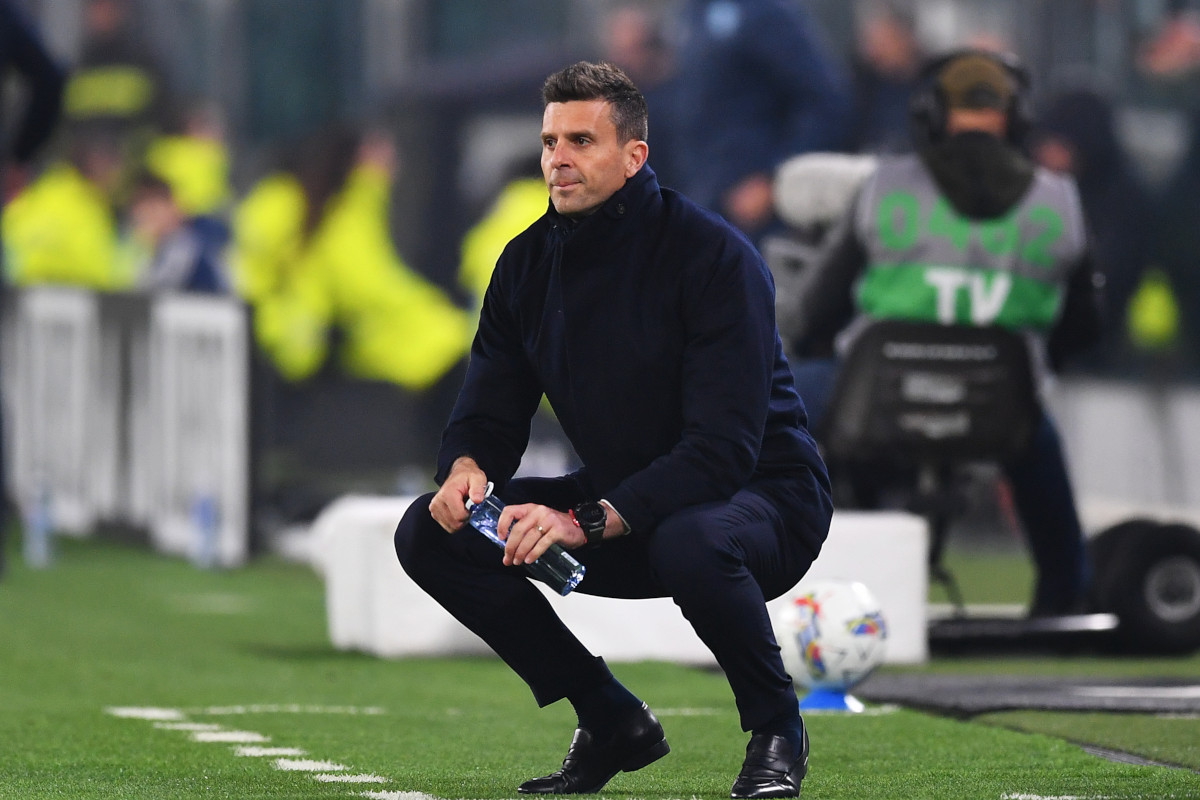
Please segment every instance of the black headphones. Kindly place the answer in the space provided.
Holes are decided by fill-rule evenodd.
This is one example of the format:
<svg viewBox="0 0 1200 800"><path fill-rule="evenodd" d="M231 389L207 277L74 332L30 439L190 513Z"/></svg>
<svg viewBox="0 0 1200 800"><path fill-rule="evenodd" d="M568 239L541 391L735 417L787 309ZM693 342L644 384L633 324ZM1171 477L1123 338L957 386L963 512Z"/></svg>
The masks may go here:
<svg viewBox="0 0 1200 800"><path fill-rule="evenodd" d="M1032 126L1033 114L1031 106L1029 73L1012 54L972 48L962 48L933 58L922 67L917 76L916 85L910 100L910 120L913 130L913 140L920 147L940 141L944 137L947 115L947 102L938 80L939 75L949 63L967 56L978 56L986 58L1001 66L1012 79L1015 88L1007 112L1007 138L1012 144L1021 145Z"/></svg>

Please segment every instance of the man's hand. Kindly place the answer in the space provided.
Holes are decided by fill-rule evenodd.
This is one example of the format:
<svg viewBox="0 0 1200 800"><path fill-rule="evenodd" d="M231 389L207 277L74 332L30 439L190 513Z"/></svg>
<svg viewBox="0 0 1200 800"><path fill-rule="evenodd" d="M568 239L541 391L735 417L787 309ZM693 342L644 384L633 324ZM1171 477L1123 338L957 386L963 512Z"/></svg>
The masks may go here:
<svg viewBox="0 0 1200 800"><path fill-rule="evenodd" d="M460 529L469 518L469 513L466 509L466 501L469 497L474 504L484 500L487 482L487 476L472 458L464 456L455 461L448 476L430 503L429 510L432 517L445 530L452 533Z"/></svg>
<svg viewBox="0 0 1200 800"><path fill-rule="evenodd" d="M767 175L756 173L744 179L728 191L724 198L724 208L727 218L744 231L753 232L765 226L772 218L774 206L772 179Z"/></svg>
<svg viewBox="0 0 1200 800"><path fill-rule="evenodd" d="M537 504L507 505L500 516L498 530L502 538L506 537L503 564L508 565L530 564L541 557L552 544L556 543L568 550L586 545L586 536L567 513Z"/></svg>

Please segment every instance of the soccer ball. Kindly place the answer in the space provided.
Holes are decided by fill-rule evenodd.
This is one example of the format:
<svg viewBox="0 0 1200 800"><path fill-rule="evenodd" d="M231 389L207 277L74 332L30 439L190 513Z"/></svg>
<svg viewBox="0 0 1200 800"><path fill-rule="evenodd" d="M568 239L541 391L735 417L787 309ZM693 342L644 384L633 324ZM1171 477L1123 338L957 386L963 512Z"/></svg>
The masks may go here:
<svg viewBox="0 0 1200 800"><path fill-rule="evenodd" d="M882 662L886 647L887 629L879 604L863 583L843 580L822 580L803 585L788 595L785 602L772 616L772 623L787 671L797 685L809 689L821 689L845 692L864 679Z"/></svg>

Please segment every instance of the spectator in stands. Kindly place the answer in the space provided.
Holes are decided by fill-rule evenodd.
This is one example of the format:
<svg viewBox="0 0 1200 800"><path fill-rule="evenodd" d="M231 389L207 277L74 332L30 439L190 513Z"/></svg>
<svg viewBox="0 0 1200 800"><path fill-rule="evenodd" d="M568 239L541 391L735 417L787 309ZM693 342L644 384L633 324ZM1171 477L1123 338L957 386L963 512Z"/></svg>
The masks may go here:
<svg viewBox="0 0 1200 800"><path fill-rule="evenodd" d="M10 141L5 142L3 164L3 202L10 200L26 186L33 176L34 158L50 139L60 115L65 72L47 50L31 20L9 0L0 1L0 65L6 73L11 70L19 76L26 101L19 110L17 124L8 127L12 133ZM5 111L11 111L6 104Z"/></svg>
<svg viewBox="0 0 1200 800"><path fill-rule="evenodd" d="M1072 176L1078 186L1088 229L1092 236L1095 265L1105 279L1105 317L1108 321L1101 344L1078 359L1077 366L1103 371L1116 369L1128 358L1130 345L1125 322L1129 305L1148 265L1152 247L1153 213L1150 196L1118 139L1112 105L1100 92L1087 88L1073 88L1055 94L1038 117L1033 142L1033 152L1041 166Z"/></svg>
<svg viewBox="0 0 1200 800"><path fill-rule="evenodd" d="M1026 74L1012 58L986 51L962 50L937 58L925 67L913 105L917 153L885 157L863 183L845 219L812 269L800 305L801 350L811 352L835 338L840 352L871 319L901 318L961 325L997 324L1026 333L1037 348L1035 361L1056 367L1099 337L1099 280L1090 262L1085 223L1073 180L1036 166L1017 145L1028 123ZM1037 579L1031 615L1061 614L1080 610L1090 581L1083 537L1059 436L1051 418L1044 414L1026 453L1004 466L1036 562ZM820 431L838 366L836 358L793 363L796 381L814 429Z"/></svg>
<svg viewBox="0 0 1200 800"><path fill-rule="evenodd" d="M0 0L0 72L17 74L26 100L18 111L18 121L11 127L13 140L4 142L0 164L3 174L0 183L0 207L25 189L32 177L35 157L50 138L59 118L65 74L63 70L47 50L34 24L21 10L8 0ZM0 415L0 576L3 576L5 561L5 534L11 512L12 505L8 496L3 443L3 415ZM0 256L0 280L7 280L7 267ZM11 109L8 103L0 103L7 112Z"/></svg>
<svg viewBox="0 0 1200 800"><path fill-rule="evenodd" d="M926 59L916 35L915 20L911 12L893 0L859 5L855 59L852 65L854 85L855 111L850 148L856 152L879 153L908 152L913 148L908 121L909 103L921 67Z"/></svg>
<svg viewBox="0 0 1200 800"><path fill-rule="evenodd" d="M150 143L145 158L144 168L168 183L181 209L188 217L221 218L226 217L232 197L230 178L231 159L223 119L218 109L210 103L196 103L182 112L179 121L169 124L163 134Z"/></svg>
<svg viewBox="0 0 1200 800"><path fill-rule="evenodd" d="M675 163L678 157L679 113L673 104L678 100L676 54L666 30L667 23L662 14L637 3L626 3L617 6L609 13L603 31L602 51L605 60L622 68L641 89L650 110L648 143L652 145L655 172L661 185L674 187L683 168Z"/></svg>
<svg viewBox="0 0 1200 800"><path fill-rule="evenodd" d="M113 196L119 206L126 204L150 142L162 131L172 113L173 96L166 73L151 44L138 26L139 18L134 12L133 0L85 0L83 7L83 35L82 52L69 77L64 100L64 117L69 126L83 125L86 131L102 130L115 137L120 146L121 174Z"/></svg>
<svg viewBox="0 0 1200 800"><path fill-rule="evenodd" d="M1195 190L1200 176L1200 108L1196 104L1200 82L1200 18L1194 5L1176 0L1168 4L1167 13L1142 44L1138 56L1138 66L1149 94L1156 94L1187 110L1190 134L1182 159L1153 197L1152 262L1162 268L1162 273L1150 272L1144 289L1149 297L1140 292L1135 298L1135 308L1175 308L1178 314L1177 327L1174 331L1162 330L1157 336L1163 356L1156 365L1194 377L1200 369L1200 273L1196 266L1200 261L1200 194ZM1150 329L1145 320L1139 326L1135 318L1133 333L1139 328Z"/></svg>
<svg viewBox="0 0 1200 800"><path fill-rule="evenodd" d="M130 262L122 256L118 245L119 229L113 197L122 178L123 161L119 143L109 132L77 127L70 133L67 157L54 162L7 207L2 222L6 276L13 285L62 284L107 291L130 287L137 281Z"/></svg>
<svg viewBox="0 0 1200 800"><path fill-rule="evenodd" d="M225 293L231 289L225 250L231 237L227 208L232 194L229 181L230 158L219 114L209 106L197 106L189 110L182 123L150 144L142 174L136 182L128 213L129 245L140 263L135 271L146 288Z"/></svg>
<svg viewBox="0 0 1200 800"><path fill-rule="evenodd" d="M211 218L190 216L177 199L171 184L149 172L140 178L135 186L129 214L131 244L139 261L135 270L143 287L153 291L163 290L226 293L230 287L224 251L229 239L228 227Z"/></svg>
<svg viewBox="0 0 1200 800"><path fill-rule="evenodd" d="M391 137L380 131L363 133L338 127L309 137L286 167L258 181L235 211L232 265L236 290L255 307L255 339L284 379L295 382L311 378L330 360L335 371L354 378L387 381L415 393L429 389L461 362L469 345L471 326L466 314L452 303L443 291L403 263L390 237L388 210L397 157Z"/></svg>
<svg viewBox="0 0 1200 800"><path fill-rule="evenodd" d="M803 152L842 149L848 144L853 97L849 74L825 41L816 21L803 6L784 0L687 0L681 10L685 33L679 57L679 76L673 106L680 118L673 162L683 169L674 188L725 217L753 237L759 237L773 221L772 184L774 170L786 158Z"/></svg>
<svg viewBox="0 0 1200 800"><path fill-rule="evenodd" d="M495 266L507 243L545 212L549 199L538 159L518 161L510 171L509 177L483 217L464 235L458 279L459 285L470 295L478 312Z"/></svg>

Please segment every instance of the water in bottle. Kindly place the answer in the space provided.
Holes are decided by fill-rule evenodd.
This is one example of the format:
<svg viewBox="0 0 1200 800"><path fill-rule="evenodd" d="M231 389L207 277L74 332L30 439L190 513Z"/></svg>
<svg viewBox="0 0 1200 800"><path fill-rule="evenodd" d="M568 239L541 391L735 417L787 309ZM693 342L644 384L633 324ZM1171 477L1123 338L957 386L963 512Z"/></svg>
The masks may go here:
<svg viewBox="0 0 1200 800"><path fill-rule="evenodd" d="M545 583L562 595L570 593L584 577L586 568L558 544L552 544L548 550L534 562L525 566L531 576ZM492 494L493 485L490 481L486 487L484 500L476 505L467 499L466 506L470 513L469 524L500 547L504 547L505 543L498 533L498 521L505 504Z"/></svg>
<svg viewBox="0 0 1200 800"><path fill-rule="evenodd" d="M36 492L27 509L24 529L23 546L24 557L29 566L36 568L47 568L53 563L55 554L54 541L53 499L49 490L43 488Z"/></svg>

